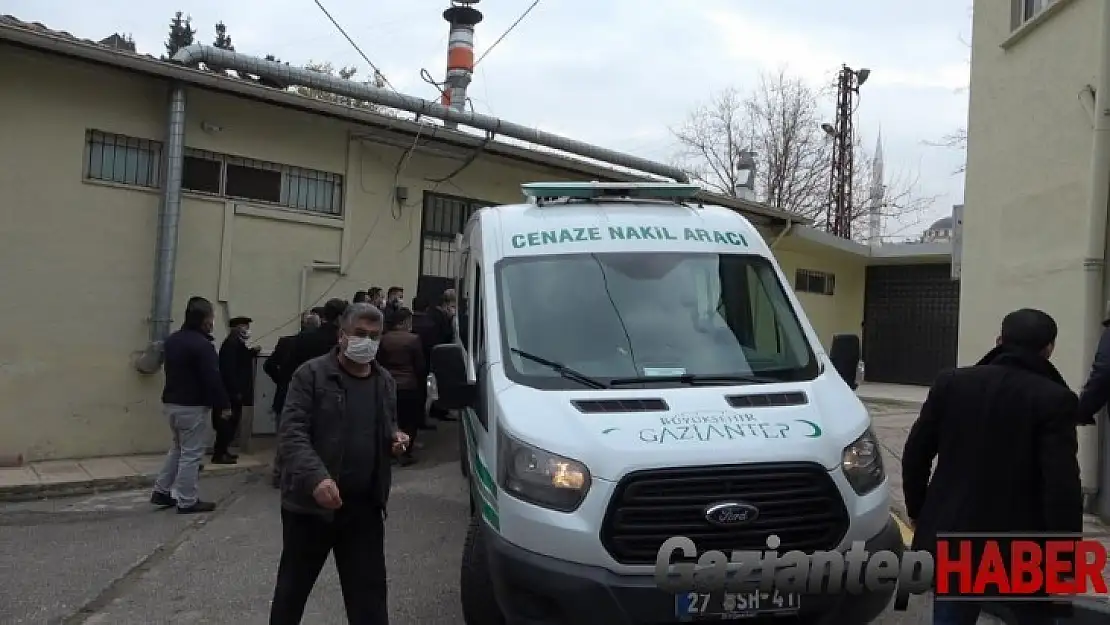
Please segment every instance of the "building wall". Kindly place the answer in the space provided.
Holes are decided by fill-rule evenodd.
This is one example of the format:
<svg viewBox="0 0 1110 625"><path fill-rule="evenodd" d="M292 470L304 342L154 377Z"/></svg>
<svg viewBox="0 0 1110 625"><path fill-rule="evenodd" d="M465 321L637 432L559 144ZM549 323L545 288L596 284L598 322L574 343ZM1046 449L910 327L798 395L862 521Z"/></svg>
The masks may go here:
<svg viewBox="0 0 1110 625"><path fill-rule="evenodd" d="M1095 82L1099 0L1067 0L1014 44L1003 48L1010 33L1010 2L979 0L975 2L970 96L969 137L962 256L959 364L971 364L993 345L1002 315L1020 307L1038 307L1055 316L1061 331L1054 359L1071 385L1081 384L1087 364L1082 361L1084 265L1091 131L1091 121L1077 97L1082 88Z"/></svg>
<svg viewBox="0 0 1110 625"><path fill-rule="evenodd" d="M792 288L797 270L823 271L835 275L835 287L833 296L801 292L796 292L805 312L826 350L830 348L833 335L842 333L861 335L864 305L864 294L866 267L865 258L823 246L788 235L779 241L772 250Z"/></svg>
<svg viewBox="0 0 1110 625"><path fill-rule="evenodd" d="M0 334L0 454L21 453L29 460L162 451L168 436L160 412L161 375L140 376L130 362L147 341L159 196L156 190L83 181L87 128L159 141L165 136L168 86L158 80L0 45L0 84L19 86L0 90L0 215L4 224L0 232L0 309L6 322ZM337 219L189 194L183 202L173 311L183 311L187 297L198 294L220 302L219 326L230 314L254 317L254 334L265 348L293 329L302 306L333 296L349 298L355 290L397 284L415 293L420 244L421 199L425 189L496 202L519 201L522 181L565 179L563 175L488 158L480 158L446 184L428 182L457 170L461 160L416 153L395 179L395 167L405 150L350 138L359 129L345 123L199 90L188 91L188 147L344 174L346 219ZM301 269L316 260L348 266L348 274L312 273L301 302ZM390 206L393 186L409 187L407 204ZM220 126L218 133L201 130L201 122Z"/></svg>

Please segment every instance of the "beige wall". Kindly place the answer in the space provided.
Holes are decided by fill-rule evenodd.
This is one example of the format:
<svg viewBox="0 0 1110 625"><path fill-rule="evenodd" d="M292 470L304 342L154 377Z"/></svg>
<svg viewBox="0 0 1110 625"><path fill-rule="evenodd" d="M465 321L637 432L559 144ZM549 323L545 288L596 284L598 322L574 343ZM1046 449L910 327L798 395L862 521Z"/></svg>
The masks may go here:
<svg viewBox="0 0 1110 625"><path fill-rule="evenodd" d="M788 280L793 281L796 270L805 269L832 273L835 277L834 295L830 296L807 293L796 293L823 346L828 350L833 335L844 333L862 336L862 324L864 308L864 291L866 268L865 258L787 235L776 244L773 252Z"/></svg>
<svg viewBox="0 0 1110 625"><path fill-rule="evenodd" d="M27 460L162 451L167 433L159 411L160 375L142 377L133 370L130 359L147 341L159 196L155 191L83 182L84 134L89 128L156 140L164 139L167 87L156 80L0 45L0 84L19 86L0 90L0 289L0 311L5 322L0 337L0 454L23 453ZM183 202L175 291L175 314L194 293L225 302L229 314L253 316L255 334L266 347L295 327L302 267L314 261L343 262L351 271L336 283L336 274L315 273L308 281L308 299L313 302L332 295L347 298L360 287L400 284L412 295L416 288L422 191L437 186L425 179L444 177L459 167L460 160L416 154L395 183L393 171L403 150L352 140L346 123L192 89L188 93L187 146L345 174L345 221L191 195ZM565 176L482 158L437 191L496 202L519 201L522 181L561 179ZM391 211L390 196L394 184L409 187L408 204ZM217 134L201 131L201 121L223 127Z"/></svg>
<svg viewBox="0 0 1110 625"><path fill-rule="evenodd" d="M1028 306L1041 308L1056 317L1061 329L1055 360L1072 386L1082 382L1087 366L1082 357L1084 272L1091 123L1078 98L1079 91L1095 81L1099 0L1068 0L1009 48L1002 47L1010 33L1010 3L999 0L977 0L974 7L974 21L961 287L959 364L970 364L993 345L1001 317L1008 311Z"/></svg>

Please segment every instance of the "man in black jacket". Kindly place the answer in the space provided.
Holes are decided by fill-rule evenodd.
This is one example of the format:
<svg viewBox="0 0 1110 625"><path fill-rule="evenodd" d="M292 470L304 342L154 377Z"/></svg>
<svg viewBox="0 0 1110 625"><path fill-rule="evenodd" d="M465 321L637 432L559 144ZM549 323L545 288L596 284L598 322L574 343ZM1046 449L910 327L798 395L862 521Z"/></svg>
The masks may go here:
<svg viewBox="0 0 1110 625"><path fill-rule="evenodd" d="M289 382L294 372L292 367L293 349L297 337L306 333L314 331L320 327L320 318L313 312L307 312L302 316L300 332L296 335L286 336L279 338L273 351L263 365L264 372L273 380L275 387L272 409L275 419L275 432L280 428L280 418L284 405ZM276 488L280 477L280 456L275 453L272 480Z"/></svg>
<svg viewBox="0 0 1110 625"><path fill-rule="evenodd" d="M1110 311L1108 311L1108 318L1103 321L1104 330L1100 337L1088 378L1079 395L1079 408L1077 414L1077 422L1081 425L1092 425L1096 423L1094 416L1110 402Z"/></svg>
<svg viewBox="0 0 1110 625"><path fill-rule="evenodd" d="M935 552L937 535L964 533L995 534L1004 539L1006 533L1077 533L1083 530L1083 506L1077 455L1078 448L1075 420L1078 399L1049 360L1057 334L1056 322L1040 310L1022 309L1005 316L996 347L975 365L942 373L933 385L905 444L903 455L903 486L908 516L915 525L913 548ZM980 602L940 600L934 604L934 625L974 625L983 606ZM1016 607L1019 624L1052 624L1051 604L1032 603ZM936 470L930 477L932 460L936 459ZM1010 549L1003 543L1003 554Z"/></svg>
<svg viewBox="0 0 1110 625"><path fill-rule="evenodd" d="M322 309L321 324L316 330L299 334L292 345L292 359L289 366L291 372L295 372L301 365L310 360L328 353L337 345L339 331L338 322L347 307L346 301L336 298L327 301Z"/></svg>
<svg viewBox="0 0 1110 625"><path fill-rule="evenodd" d="M248 346L251 318L241 316L232 318L229 322L229 333L221 345L219 352L219 360L221 376L231 404L231 418L221 418L213 415L212 426L216 433L212 458L213 464L236 464L238 456L228 451L242 423L243 407L253 405L254 391L254 359L261 348Z"/></svg>
<svg viewBox="0 0 1110 625"><path fill-rule="evenodd" d="M431 329L422 338L426 352L429 356L426 362L431 363L430 354L434 347L443 344L454 343L456 339L455 320L457 301L455 289L448 289L441 295L439 305L428 310ZM429 416L442 421L452 421L456 420L448 411L433 403L429 410Z"/></svg>
<svg viewBox="0 0 1110 625"><path fill-rule="evenodd" d="M230 418L230 404L220 374L218 361L211 334L214 321L214 308L208 300L194 296L189 302L182 328L168 337L163 345L165 382L162 396L163 412L173 433L173 443L155 483L150 502L158 507L175 507L182 514L213 511L216 505L199 499L197 485L200 465L208 439L206 417L210 413Z"/></svg>
<svg viewBox="0 0 1110 625"><path fill-rule="evenodd" d="M270 625L298 625L317 577L329 554L333 552L349 623L360 625L388 625L387 588L384 549L384 519L391 483L391 458L405 453L410 439L397 429L396 385L388 372L374 361L383 328L382 312L368 304L353 304L342 317L340 342L333 351L310 361L296 371L290 384L279 436L279 451L283 462L281 484L282 551L271 609Z"/></svg>

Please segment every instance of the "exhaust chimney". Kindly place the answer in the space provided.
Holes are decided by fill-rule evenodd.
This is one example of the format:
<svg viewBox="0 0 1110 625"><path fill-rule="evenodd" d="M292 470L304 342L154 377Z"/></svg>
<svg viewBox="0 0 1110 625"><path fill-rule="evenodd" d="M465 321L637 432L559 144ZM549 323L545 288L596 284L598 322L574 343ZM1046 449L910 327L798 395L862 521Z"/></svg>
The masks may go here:
<svg viewBox="0 0 1110 625"><path fill-rule="evenodd" d="M443 16L450 26L447 69L441 103L447 107L464 113L466 106L466 91L471 81L474 65L474 28L483 18L482 12L472 7L480 0L453 0L451 7L444 11ZM448 122L444 125L449 128L457 128L457 123Z"/></svg>

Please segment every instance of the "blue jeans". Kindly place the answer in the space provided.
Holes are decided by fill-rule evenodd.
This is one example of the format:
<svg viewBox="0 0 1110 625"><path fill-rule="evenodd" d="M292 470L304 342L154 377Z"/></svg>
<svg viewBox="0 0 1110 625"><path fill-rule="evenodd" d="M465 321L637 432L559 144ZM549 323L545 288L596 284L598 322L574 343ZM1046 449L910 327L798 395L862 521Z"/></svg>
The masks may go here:
<svg viewBox="0 0 1110 625"><path fill-rule="evenodd" d="M207 416L211 409L205 407L164 404L163 413L167 419L172 433L172 444L154 486L155 492L172 496L177 502L178 507L190 507L198 501L198 486L199 468L208 439Z"/></svg>
<svg viewBox="0 0 1110 625"><path fill-rule="evenodd" d="M986 602L956 601L947 601L943 600L933 602L933 625L975 625L980 615L986 606ZM1057 625L1057 619L1050 616L1022 614L1021 605L1014 605L1014 625Z"/></svg>

